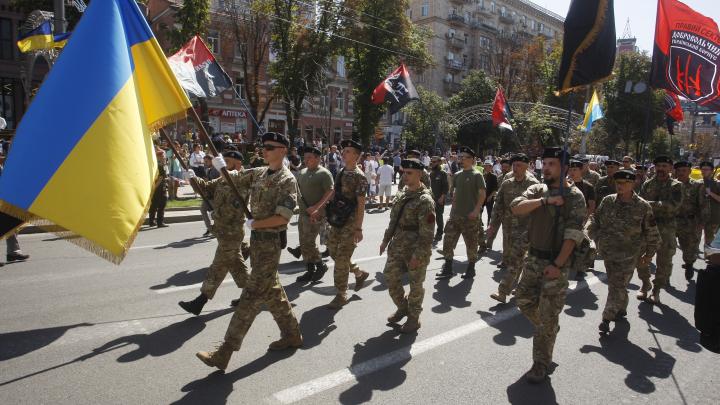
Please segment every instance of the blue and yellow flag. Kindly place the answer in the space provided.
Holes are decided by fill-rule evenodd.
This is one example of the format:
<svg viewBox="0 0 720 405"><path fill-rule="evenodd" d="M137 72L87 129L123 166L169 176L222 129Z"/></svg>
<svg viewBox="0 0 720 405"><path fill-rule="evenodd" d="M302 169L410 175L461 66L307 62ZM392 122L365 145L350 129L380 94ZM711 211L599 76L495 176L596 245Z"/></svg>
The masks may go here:
<svg viewBox="0 0 720 405"><path fill-rule="evenodd" d="M73 38L59 57L19 125L0 182L0 211L24 220L46 219L62 229L57 233L70 236L69 240L117 264L123 259L145 216L158 172L151 131L184 116L191 105L185 93L176 80L157 41L133 0L104 0L92 2L73 33Z"/></svg>
<svg viewBox="0 0 720 405"><path fill-rule="evenodd" d="M56 48L63 48L65 45L71 33L66 33L54 35L53 36L50 21L46 21L30 32L20 35L17 44L20 51L24 53L36 50Z"/></svg>
<svg viewBox="0 0 720 405"><path fill-rule="evenodd" d="M593 91L593 95L590 101L586 107L585 115L584 120L580 128L581 131L586 132L590 131L594 122L600 119L604 116L600 105L598 96L596 91Z"/></svg>

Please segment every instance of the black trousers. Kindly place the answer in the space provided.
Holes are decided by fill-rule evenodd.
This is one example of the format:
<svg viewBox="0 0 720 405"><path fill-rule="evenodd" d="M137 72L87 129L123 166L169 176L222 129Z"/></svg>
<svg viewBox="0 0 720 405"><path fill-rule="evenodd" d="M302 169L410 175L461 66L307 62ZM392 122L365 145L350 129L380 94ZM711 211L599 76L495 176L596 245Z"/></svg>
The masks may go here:
<svg viewBox="0 0 720 405"><path fill-rule="evenodd" d="M396 177L397 177L399 173L401 177L400 166L394 166L393 180L393 184L396 184Z"/></svg>
<svg viewBox="0 0 720 405"><path fill-rule="evenodd" d="M149 219L150 223L154 223L157 216L157 224L164 224L164 217L165 209L167 202L168 198L166 192L163 190L158 190L162 187L158 187L158 188L153 195L151 203L149 210Z"/></svg>
<svg viewBox="0 0 720 405"><path fill-rule="evenodd" d="M492 216L492 212L494 204L494 198L485 203L485 207L487 211L487 222L485 223L489 224L491 216Z"/></svg>
<svg viewBox="0 0 720 405"><path fill-rule="evenodd" d="M697 288L696 293L694 315L696 328L701 332L701 336L700 343L707 349L717 353L720 352L720 310L720 296L717 291L720 291L720 266L714 265L708 265L707 270L698 272Z"/></svg>
<svg viewBox="0 0 720 405"><path fill-rule="evenodd" d="M437 227L435 235L436 239L441 238L443 234L444 224L444 204L439 204L436 200L435 209L436 225Z"/></svg>

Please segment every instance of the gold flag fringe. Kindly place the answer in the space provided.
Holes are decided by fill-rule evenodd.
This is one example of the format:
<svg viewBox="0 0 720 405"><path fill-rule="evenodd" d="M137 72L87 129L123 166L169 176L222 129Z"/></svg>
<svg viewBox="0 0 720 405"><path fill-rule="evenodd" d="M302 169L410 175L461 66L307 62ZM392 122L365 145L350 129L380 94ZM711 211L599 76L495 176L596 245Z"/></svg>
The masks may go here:
<svg viewBox="0 0 720 405"><path fill-rule="evenodd" d="M159 119L154 122L147 124L150 132L154 132L159 131L159 129L174 123L179 120L187 118L187 109L181 111L171 115Z"/></svg>

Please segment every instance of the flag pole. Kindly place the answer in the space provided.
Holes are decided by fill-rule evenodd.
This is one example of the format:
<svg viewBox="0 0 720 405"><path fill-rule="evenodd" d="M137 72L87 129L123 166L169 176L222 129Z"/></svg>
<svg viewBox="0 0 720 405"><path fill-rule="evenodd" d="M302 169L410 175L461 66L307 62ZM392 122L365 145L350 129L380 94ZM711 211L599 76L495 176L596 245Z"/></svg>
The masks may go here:
<svg viewBox="0 0 720 405"><path fill-rule="evenodd" d="M232 179L226 167L222 167L221 173L223 177L233 191L233 192L240 203L247 218L252 219L252 215L248 208L245 200L242 196L237 186ZM190 107L191 117L199 129L202 140L208 144L212 155L215 156L221 156L220 155L211 140L194 107Z"/></svg>
<svg viewBox="0 0 720 405"><path fill-rule="evenodd" d="M160 128L160 135L168 144L173 153L173 155L178 161L182 168L186 172L190 170L187 164L181 157L178 151L175 147L171 138L167 134L164 128ZM202 190L198 185L197 181L195 177L189 179L189 183L194 191L195 191L210 208L212 211L212 205L208 198L201 190Z"/></svg>

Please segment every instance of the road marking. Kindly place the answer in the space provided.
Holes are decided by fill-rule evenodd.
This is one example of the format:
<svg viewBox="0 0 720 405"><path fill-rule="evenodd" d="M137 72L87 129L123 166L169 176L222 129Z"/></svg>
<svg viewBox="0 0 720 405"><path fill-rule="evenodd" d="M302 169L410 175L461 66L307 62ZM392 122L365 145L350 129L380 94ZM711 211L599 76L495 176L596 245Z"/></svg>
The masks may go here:
<svg viewBox="0 0 720 405"><path fill-rule="evenodd" d="M272 397L283 404L290 404L299 401L349 382L355 381L359 378L370 374L434 349L452 342L521 314L517 306L503 311L485 320L478 320L451 330L415 343L408 347L402 348L351 366L275 393ZM569 291L568 295L585 289L592 285L596 284L607 277L603 274L599 277L593 277L588 280L576 283L575 288Z"/></svg>

